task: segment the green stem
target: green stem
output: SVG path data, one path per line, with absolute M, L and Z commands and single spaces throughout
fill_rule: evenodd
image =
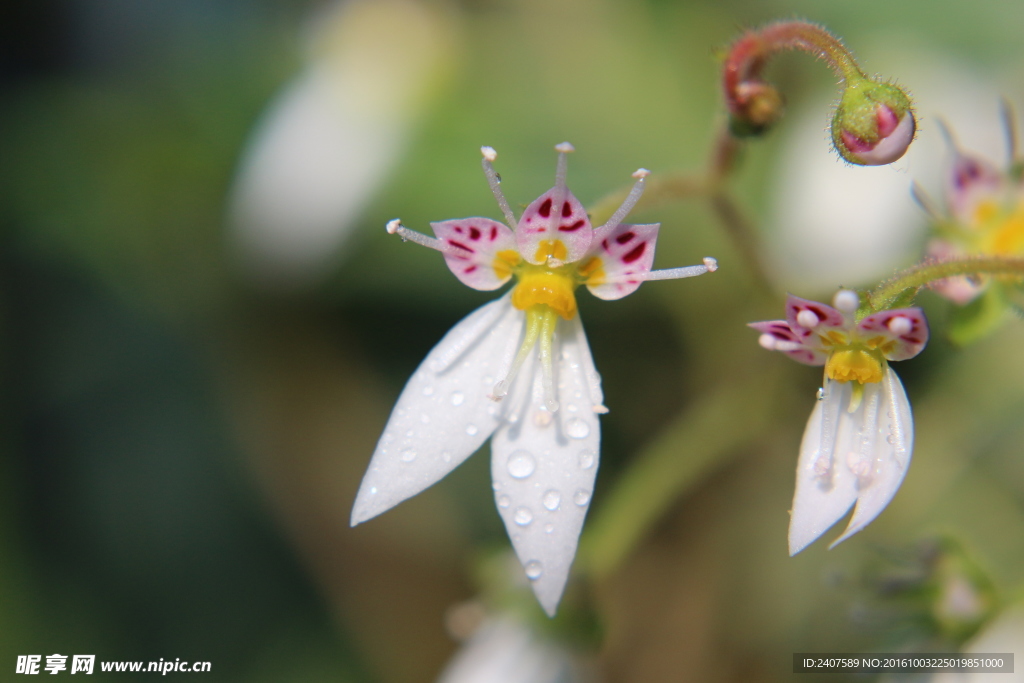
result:
M 1024 281 L 1024 259 L 996 257 L 978 257 L 959 260 L 921 263 L 905 270 L 866 294 L 866 302 L 872 313 L 906 304 L 917 292 L 920 288 L 949 277 L 960 276 L 1006 276 Z

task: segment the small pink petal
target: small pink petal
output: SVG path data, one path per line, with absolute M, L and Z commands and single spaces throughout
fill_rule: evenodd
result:
M 611 230 L 600 229 L 594 232 L 593 243 L 585 256 L 580 262 L 580 266 L 585 269 L 590 259 L 594 257 L 599 258 L 603 275 L 595 284 L 588 284 L 588 288 L 596 297 L 608 300 L 619 299 L 635 291 L 644 280 L 644 276 L 652 269 L 658 232 L 660 224 L 619 224 Z
M 485 291 L 496 289 L 509 280 L 510 274 L 503 269 L 499 272 L 494 266 L 499 252 L 508 250 L 515 251 L 516 247 L 514 234 L 510 228 L 502 223 L 484 217 L 475 217 L 431 223 L 434 233 L 450 250 L 443 253 L 446 263 L 459 280 L 472 288 Z
M 830 306 L 819 302 L 812 301 L 789 295 L 786 304 L 786 319 L 793 332 L 806 344 L 818 349 L 817 333 L 824 333 L 830 330 L 841 330 L 847 327 L 848 323 L 841 312 Z
M 566 256 L 563 260 L 568 263 L 579 260 L 587 251 L 593 238 L 593 229 L 583 206 L 568 189 L 555 186 L 543 194 L 528 206 L 519 221 L 516 231 L 516 240 L 522 257 L 532 263 L 542 263 L 546 258 L 535 258 L 542 241 L 560 240 L 566 249 Z
M 858 336 L 864 339 L 880 336 L 896 342 L 895 349 L 883 355 L 889 360 L 894 361 L 906 360 L 915 356 L 925 347 L 929 337 L 929 328 L 923 312 L 918 308 L 903 308 L 884 311 L 867 316 L 858 323 Z

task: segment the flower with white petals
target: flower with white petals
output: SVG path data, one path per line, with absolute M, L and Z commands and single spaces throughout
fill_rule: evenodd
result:
M 621 223 L 643 193 L 647 170 L 641 169 L 633 174 L 637 180 L 627 199 L 602 227 L 593 228 L 586 211 L 565 185 L 568 142 L 555 147 L 559 153 L 555 186 L 531 203 L 517 220 L 510 208 L 492 164 L 497 155 L 491 147 L 482 148 L 484 172 L 507 223 L 476 217 L 431 223 L 436 238 L 409 230 L 396 219 L 387 225 L 388 232 L 441 252 L 449 268 L 464 284 L 479 290 L 496 290 L 514 277 L 518 281 L 509 293 L 473 312 L 454 327 L 428 355 L 404 388 L 380 439 L 356 498 L 351 519 L 353 526 L 378 515 L 440 480 L 491 437 L 493 488 L 497 507 L 537 598 L 548 613 L 553 615 L 564 589 L 594 485 L 600 444 L 598 414 L 605 413 L 601 384 L 576 310 L 575 289 L 583 284 L 598 298 L 614 300 L 632 293 L 643 281 L 697 276 L 718 268 L 714 259 L 706 258 L 703 265 L 651 271 L 659 224 L 635 225 Z
M 853 290 L 839 290 L 831 306 L 791 296 L 787 300 L 785 320 L 750 323 L 750 327 L 762 332 L 759 342 L 765 349 L 781 351 L 800 363 L 825 366 L 824 383 L 801 442 L 789 536 L 790 555 L 798 553 L 844 516 L 856 502 L 856 508 L 846 530 L 831 547 L 864 528 L 886 507 L 898 489 L 910 463 L 913 444 L 913 423 L 909 402 L 901 384 L 888 362 L 916 357 L 928 340 L 928 325 L 921 309 L 915 308 L 886 310 L 855 320 L 860 298 Z

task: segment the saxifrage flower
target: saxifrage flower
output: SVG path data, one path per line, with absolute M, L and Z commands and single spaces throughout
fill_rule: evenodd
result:
M 762 333 L 758 342 L 766 349 L 783 352 L 800 363 L 825 366 L 824 380 L 801 442 L 789 535 L 790 555 L 800 552 L 857 505 L 845 532 L 832 543 L 832 547 L 864 528 L 888 505 L 898 489 L 909 466 L 913 447 L 913 421 L 909 402 L 899 379 L 887 362 L 913 358 L 925 347 L 929 332 L 923 312 L 917 308 L 889 309 L 855 320 L 859 297 L 853 290 L 839 290 L 831 306 L 791 296 L 787 298 L 786 319 L 749 324 Z
M 604 225 L 594 228 L 582 205 L 565 185 L 566 154 L 574 149 L 565 142 L 555 148 L 559 153 L 555 186 L 531 203 L 518 220 L 511 211 L 492 165 L 497 153 L 490 147 L 482 148 L 484 171 L 507 224 L 481 217 L 432 222 L 435 238 L 406 229 L 397 219 L 387 225 L 388 232 L 441 252 L 453 273 L 465 284 L 479 290 L 496 290 L 514 277 L 518 283 L 501 298 L 476 310 L 454 327 L 429 354 L 406 385 L 385 428 L 358 492 L 350 520 L 354 527 L 438 482 L 491 437 L 493 487 L 497 508 L 537 598 L 548 614 L 553 614 L 562 595 L 593 489 L 598 463 L 600 436 L 598 415 L 606 412 L 600 382 L 576 309 L 575 289 L 583 284 L 598 298 L 615 300 L 634 292 L 643 281 L 689 277 L 716 270 L 716 260 L 707 257 L 701 265 L 652 272 L 658 224 L 636 225 L 621 223 L 643 192 L 647 170 L 641 169 L 633 174 L 637 180 L 626 200 Z

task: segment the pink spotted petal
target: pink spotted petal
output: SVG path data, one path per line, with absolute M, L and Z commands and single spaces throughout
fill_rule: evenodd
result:
M 979 201 L 993 197 L 999 191 L 1002 184 L 1002 175 L 997 168 L 986 160 L 960 151 L 954 151 L 955 157 L 949 169 L 945 185 L 945 196 L 949 212 L 961 222 L 970 223 L 975 209 Z
M 884 311 L 867 316 L 858 323 L 858 335 L 864 340 L 879 336 L 896 342 L 895 348 L 883 354 L 890 361 L 906 360 L 915 356 L 925 347 L 929 337 L 929 330 L 926 318 L 920 308 L 903 308 Z
M 594 239 L 588 252 L 580 262 L 580 268 L 586 270 L 589 264 L 594 271 L 586 281 L 589 291 L 600 299 L 611 300 L 619 299 L 635 291 L 644 280 L 644 275 L 652 269 L 657 237 L 660 224 L 620 224 L 609 230 L 597 229 L 594 233 Z M 599 267 L 591 262 L 592 257 L 599 259 Z
M 564 187 L 557 186 L 543 194 L 527 207 L 520 220 L 515 234 L 520 253 L 529 262 L 537 264 L 545 262 L 549 252 L 544 250 L 541 243 L 545 241 L 552 243 L 556 240 L 560 240 L 566 250 L 565 263 L 577 261 L 585 255 L 593 239 L 593 228 L 582 204 Z
M 792 330 L 787 322 L 782 320 L 749 323 L 748 326 L 772 338 L 772 344 L 761 344 L 770 350 L 777 350 L 783 352 L 792 359 L 803 364 L 818 366 L 823 365 L 826 361 L 828 355 L 816 348 L 804 346 L 799 338 Z
M 786 304 L 786 319 L 793 331 L 804 344 L 816 348 L 821 348 L 821 342 L 818 335 L 826 335 L 831 331 L 836 331 L 845 334 L 850 325 L 841 312 L 830 306 L 819 302 L 812 301 L 789 295 Z
M 496 270 L 495 265 L 499 252 L 516 249 L 514 232 L 502 223 L 487 218 L 474 217 L 431 223 L 435 236 L 454 250 L 443 255 L 451 271 L 465 284 L 477 290 L 495 290 L 510 279 L 510 274 L 506 268 Z

